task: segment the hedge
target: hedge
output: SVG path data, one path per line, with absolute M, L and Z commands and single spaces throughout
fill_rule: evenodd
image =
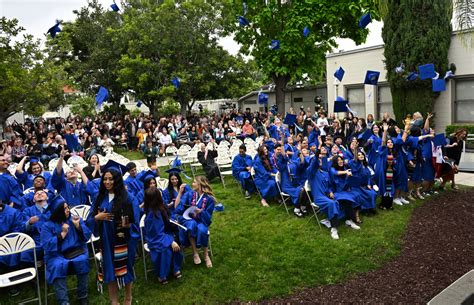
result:
M 446 134 L 449 135 L 453 133 L 457 130 L 461 128 L 463 128 L 467 130 L 468 132 L 468 134 L 474 134 L 474 125 L 449 125 L 447 126 L 446 127 Z

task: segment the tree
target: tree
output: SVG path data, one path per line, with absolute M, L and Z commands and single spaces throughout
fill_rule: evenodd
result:
M 373 18 L 377 16 L 375 1 L 355 0 L 330 0 L 296 1 L 270 0 L 268 1 L 247 1 L 248 12 L 245 17 L 251 25 L 245 26 L 239 26 L 235 28 L 235 39 L 242 44 L 241 52 L 254 57 L 259 66 L 268 77 L 272 79 L 275 85 L 277 105 L 282 112 L 284 108 L 284 88 L 291 79 L 301 78 L 304 74 L 315 75 L 322 75 L 325 68 L 325 54 L 337 45 L 335 41 L 337 37 L 353 39 L 358 44 L 363 42 L 369 31 L 358 28 L 358 19 L 366 12 L 371 12 Z M 242 15 L 242 1 L 234 0 L 235 16 Z M 278 40 L 280 44 L 279 50 L 268 48 L 273 40 Z M 310 31 L 309 36 L 305 38 L 302 32 L 306 26 Z
M 384 25 L 382 32 L 382 36 L 385 43 L 384 52 L 387 75 L 391 90 L 394 112 L 397 120 L 401 122 L 407 113 L 418 111 L 422 113 L 431 112 L 434 100 L 439 95 L 432 92 L 432 86 L 431 79 L 406 81 L 406 73 L 417 70 L 417 66 L 430 63 L 434 63 L 436 70 L 442 77 L 448 68 L 448 55 L 451 39 L 451 32 L 452 2 L 448 0 L 434 1 L 386 1 L 386 10 L 382 9 Z M 402 74 L 395 72 L 395 68 L 403 63 L 406 72 Z
M 64 72 L 59 68 L 54 66 L 45 57 L 41 50 L 39 41 L 34 41 L 32 35 L 24 35 L 20 39 L 20 35 L 24 30 L 18 23 L 17 19 L 9 19 L 2 17 L 0 25 L 0 58 L 2 58 L 0 65 L 0 126 L 4 126 L 8 117 L 18 112 L 23 111 L 27 114 L 40 115 L 47 109 L 53 110 L 64 103 L 64 97 L 62 89 L 64 82 Z
M 91 96 L 83 95 L 76 95 L 68 99 L 68 101 L 71 105 L 71 112 L 75 115 L 80 115 L 81 117 L 85 117 L 93 115 L 96 113 L 96 105 L 95 98 Z
M 73 22 L 66 22 L 62 24 L 62 31 L 54 39 L 48 38 L 47 44 L 49 56 L 58 66 L 64 67 L 71 79 L 71 85 L 89 95 L 95 95 L 100 85 L 109 90 L 109 101 L 116 109 L 120 103 L 121 98 L 125 92 L 121 84 L 118 80 L 118 67 L 124 47 L 125 41 L 113 41 L 113 30 L 121 27 L 121 17 L 118 13 L 105 9 L 95 0 L 90 0 L 86 6 L 74 11 L 76 18 Z

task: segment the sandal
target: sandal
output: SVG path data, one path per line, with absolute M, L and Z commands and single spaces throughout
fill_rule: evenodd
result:
M 198 253 L 196 253 L 195 255 L 194 253 L 193 261 L 194 259 L 194 264 L 197 265 L 201 264 L 201 260 Z
M 204 259 L 206 263 L 206 267 L 208 268 L 212 268 L 212 261 L 211 261 L 209 256 L 206 256 Z

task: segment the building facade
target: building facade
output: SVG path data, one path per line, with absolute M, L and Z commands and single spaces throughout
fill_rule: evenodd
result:
M 376 119 L 380 119 L 382 114 L 387 111 L 393 115 L 392 99 L 389 85 L 387 81 L 383 55 L 384 45 L 337 53 L 328 54 L 326 62 L 328 105 L 330 112 L 333 108 L 335 97 L 340 96 L 349 101 L 351 109 L 355 110 L 358 117 L 365 117 L 369 114 L 373 114 Z M 454 79 L 447 81 L 446 90 L 439 95 L 434 104 L 435 119 L 434 123 L 438 131 L 444 131 L 447 125 L 456 124 L 474 124 L 474 30 L 466 33 L 453 32 L 449 53 L 449 63 L 454 63 L 457 68 Z M 364 85 L 365 74 L 367 70 L 381 71 L 377 86 Z M 341 82 L 332 77 L 339 65 L 343 67 L 345 74 Z

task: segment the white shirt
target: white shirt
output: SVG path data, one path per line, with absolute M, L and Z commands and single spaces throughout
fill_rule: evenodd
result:
M 171 144 L 172 143 L 172 139 L 170 135 L 169 134 L 165 135 L 161 134 L 161 137 L 160 135 L 159 140 L 160 144 L 165 145 Z
M 326 134 L 325 130 L 324 132 L 324 127 L 327 126 L 328 126 L 328 122 L 327 118 L 318 118 L 317 121 L 317 125 L 319 128 L 321 136 L 325 136 Z

